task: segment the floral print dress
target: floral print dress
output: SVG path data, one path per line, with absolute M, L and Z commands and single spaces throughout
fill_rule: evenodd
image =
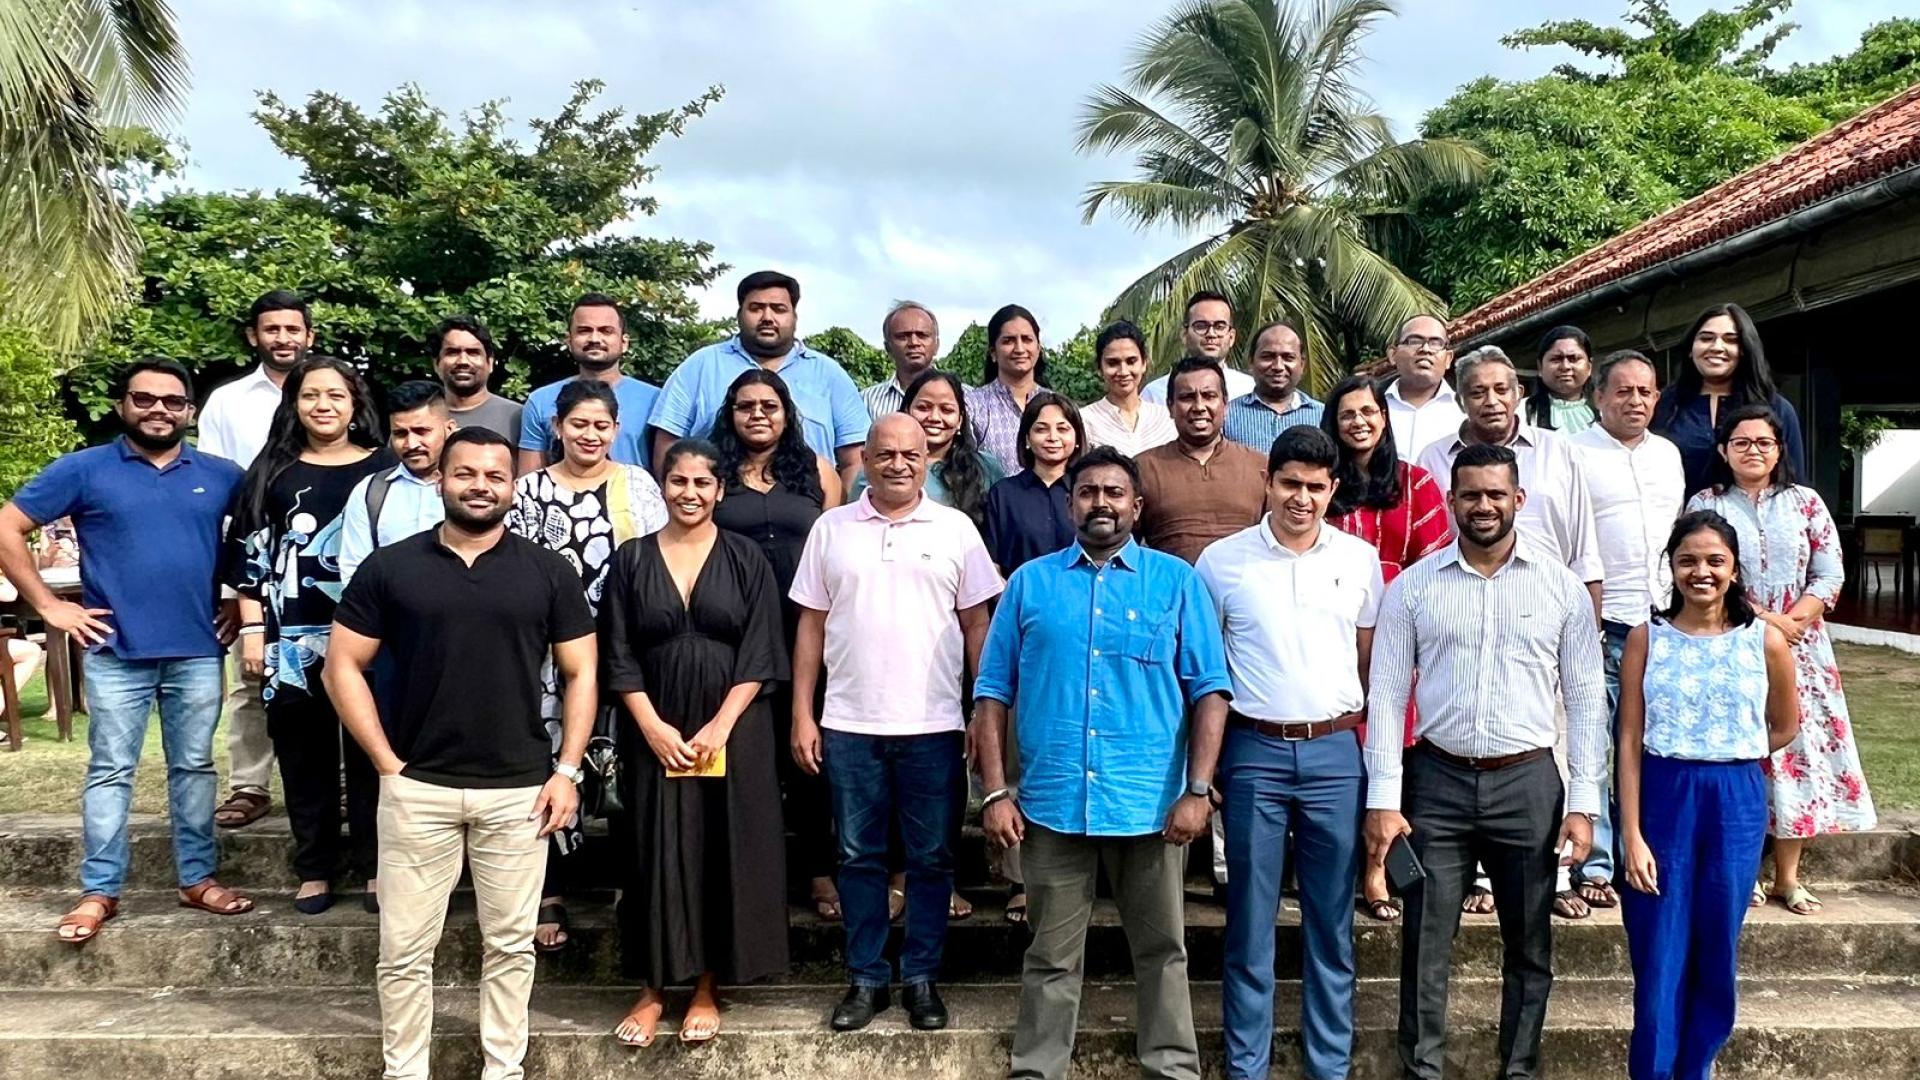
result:
M 1847 704 L 1824 616 L 1809 625 L 1800 643 L 1793 647 L 1801 728 L 1794 741 L 1765 761 L 1771 787 L 1769 834 L 1777 838 L 1807 838 L 1827 833 L 1869 830 L 1877 820 L 1851 728 Z M 1740 540 L 1740 573 L 1751 598 L 1759 610 L 1785 614 L 1802 595 L 1816 596 L 1830 612 L 1843 586 L 1842 557 L 1837 530 L 1818 493 L 1798 485 L 1762 494 L 1758 500 L 1737 489 L 1701 491 L 1688 502 L 1687 511 L 1706 509 L 1719 513 L 1733 525 Z

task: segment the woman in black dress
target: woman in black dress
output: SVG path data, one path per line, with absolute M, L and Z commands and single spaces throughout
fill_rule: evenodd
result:
M 757 368 L 742 374 L 732 383 L 713 426 L 711 439 L 720 456 L 720 473 L 725 481 L 724 498 L 712 512 L 716 526 L 756 541 L 771 564 L 781 600 L 783 642 L 794 641 L 800 609 L 787 598 L 807 536 L 821 513 L 841 503 L 841 484 L 830 463 L 813 452 L 806 443 L 788 387 L 779 374 Z M 840 918 L 830 800 L 825 777 L 801 771 L 789 754 L 776 754 L 787 828 L 797 837 L 795 874 L 806 876 L 809 899 L 820 918 L 832 921 Z M 781 682 L 771 693 L 771 707 L 780 744 L 786 745 L 792 718 L 790 682 Z M 824 694 L 824 678 L 816 683 Z
M 719 1032 L 718 981 L 739 984 L 786 971 L 788 963 L 783 834 L 775 765 L 775 736 L 768 691 L 789 677 L 774 573 L 755 541 L 715 527 L 712 512 L 724 496 L 717 451 L 703 440 L 680 440 L 663 460 L 669 523 L 660 532 L 627 542 L 617 551 L 600 607 L 602 645 L 610 687 L 633 722 L 619 726 L 621 773 L 635 851 L 618 907 L 623 972 L 647 987 L 614 1033 L 623 1043 L 650 1045 L 664 1008 L 663 987 L 693 982 L 695 988 L 678 1035 L 683 1042 L 707 1042 Z

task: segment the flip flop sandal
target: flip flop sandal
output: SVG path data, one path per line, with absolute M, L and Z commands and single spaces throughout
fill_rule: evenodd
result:
M 1019 925 L 1026 925 L 1028 918 L 1027 901 L 1024 886 L 1020 884 L 1016 884 L 1010 887 L 1008 903 L 1004 913 L 1005 920 L 1010 924 Z
M 98 933 L 102 925 L 117 915 L 118 899 L 96 894 L 87 894 L 82 897 L 73 910 L 62 917 L 56 927 L 56 934 L 62 942 L 78 946 L 92 940 Z M 89 905 L 98 906 L 102 913 L 97 916 L 85 913 L 79 909 Z M 59 933 L 69 928 L 75 929 L 71 935 Z
M 1462 909 L 1464 914 L 1484 915 L 1494 913 L 1492 890 L 1481 886 L 1474 886 L 1469 892 L 1463 902 Z M 1486 904 L 1484 908 L 1479 906 L 1480 898 L 1485 898 Z
M 179 906 L 222 916 L 240 915 L 251 911 L 255 905 L 252 899 L 209 878 L 193 886 L 178 890 Z
M 650 1046 L 657 1034 L 657 1029 L 661 1016 L 664 1012 L 664 1000 L 656 996 L 654 1000 L 647 1005 L 637 1006 L 626 1015 L 620 1023 L 624 1024 L 629 1021 L 634 1021 L 643 1009 L 656 1007 L 661 1011 L 654 1016 L 653 1022 L 655 1031 L 640 1038 L 630 1038 L 621 1036 L 616 1025 L 615 1038 L 624 1046 L 642 1048 Z
M 259 820 L 267 814 L 271 801 L 267 795 L 253 792 L 235 792 L 214 811 L 214 823 L 220 827 L 230 829 L 242 828 Z
M 1764 907 L 1770 897 L 1764 886 L 1757 881 L 1750 892 L 1749 907 L 1754 908 Z
M 1390 923 L 1399 919 L 1403 910 L 1401 902 L 1392 898 L 1362 900 L 1362 909 L 1370 918 L 1383 923 Z
M 682 1021 L 678 1037 L 681 1043 L 689 1045 L 696 1045 L 703 1044 L 713 1041 L 719 1033 L 719 1018 L 717 1014 L 712 1019 L 712 1028 L 702 1031 L 697 1031 L 689 1026 L 686 1019 Z
M 1609 909 L 1618 907 L 1620 897 L 1609 881 L 1595 880 L 1582 880 L 1576 887 L 1577 892 L 1590 908 Z
M 1591 916 L 1592 910 L 1577 891 L 1571 889 L 1556 893 L 1553 904 L 1553 915 L 1570 920 L 1581 920 Z
M 536 950 L 541 953 L 552 954 L 562 951 L 571 943 L 570 926 L 567 909 L 563 904 L 553 903 L 540 906 L 537 915 L 537 925 L 553 924 L 559 927 L 559 934 L 564 935 L 562 940 L 549 944 L 539 942 L 537 936 L 535 943 Z
M 1774 894 L 1791 913 L 1803 916 L 1811 916 L 1819 913 L 1824 907 L 1823 902 L 1802 885 L 1798 885 L 1784 894 Z

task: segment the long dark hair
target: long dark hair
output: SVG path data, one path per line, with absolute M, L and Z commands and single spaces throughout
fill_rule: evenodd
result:
M 1320 421 L 1320 429 L 1332 439 L 1338 452 L 1334 475 L 1338 485 L 1329 503 L 1327 517 L 1341 517 L 1363 507 L 1385 510 L 1399 505 L 1404 494 L 1398 476 L 1399 459 L 1388 414 L 1388 406 L 1382 381 L 1354 374 L 1341 381 L 1328 396 Z M 1341 398 L 1357 392 L 1366 392 L 1381 413 L 1383 431 L 1363 473 L 1353 449 L 1341 439 L 1337 415 Z
M 1075 449 L 1066 463 L 1069 467 L 1088 451 L 1085 428 L 1077 407 L 1065 397 L 1051 391 L 1037 391 L 1028 400 L 1021 418 L 1016 450 L 1021 468 L 1032 471 L 1037 461 L 1028 441 L 1033 426 L 1038 421 L 1042 410 L 1050 406 L 1058 408 L 1075 434 Z
M 1539 373 L 1533 390 L 1525 402 L 1524 410 L 1528 423 L 1538 428 L 1553 430 L 1551 403 L 1555 398 L 1546 381 L 1544 360 L 1553 345 L 1562 340 L 1573 340 L 1588 358 L 1590 367 L 1588 380 L 1583 390 L 1583 399 L 1591 410 L 1595 407 L 1594 399 L 1595 377 L 1593 352 L 1589 336 L 1579 328 L 1568 324 L 1551 328 L 1541 339 L 1538 351 L 1540 358 Z
M 986 330 L 986 352 L 983 371 L 982 385 L 989 385 L 998 379 L 998 366 L 994 354 L 994 346 L 1002 331 L 1009 322 L 1016 318 L 1024 319 L 1032 326 L 1036 340 L 1037 357 L 1034 369 L 1034 380 L 1041 386 L 1051 387 L 1048 364 L 1044 350 L 1039 343 L 1041 329 L 1036 317 L 1027 309 L 1017 304 L 1008 304 L 996 311 L 989 319 Z
M 1734 628 L 1745 627 L 1757 618 L 1757 613 L 1746 593 L 1740 570 L 1740 545 L 1736 530 L 1724 517 L 1712 510 L 1699 510 L 1685 514 L 1676 521 L 1665 549 L 1665 556 L 1670 571 L 1675 553 L 1684 541 L 1695 532 L 1704 530 L 1713 532 L 1725 543 L 1733 557 L 1734 575 L 1724 600 L 1724 612 L 1727 623 Z M 1654 607 L 1653 614 L 1669 622 L 1685 607 L 1677 576 L 1666 609 Z
M 1703 393 L 1703 379 L 1691 356 L 1693 342 L 1706 322 L 1724 315 L 1732 320 L 1739 343 L 1731 390 L 1725 406 L 1758 405 L 1771 406 L 1777 391 L 1757 328 L 1748 313 L 1738 304 L 1727 303 L 1710 306 L 1695 319 L 1684 341 L 1688 354 L 1670 387 L 1661 394 L 1651 427 L 1658 432 L 1671 427 L 1680 409 Z
M 267 441 L 248 469 L 242 483 L 242 499 L 236 527 L 238 535 L 247 536 L 266 524 L 266 502 L 273 483 L 294 464 L 309 446 L 309 436 L 299 419 L 297 404 L 304 381 L 315 371 L 330 370 L 340 375 L 348 387 L 352 408 L 347 437 L 352 444 L 377 451 L 386 446 L 385 432 L 370 389 L 357 370 L 343 360 L 323 355 L 310 355 L 290 369 L 282 388 L 282 397 L 271 422 Z
M 739 437 L 733 410 L 740 392 L 748 386 L 759 385 L 768 387 L 776 394 L 782 409 L 784 427 L 772 451 L 770 465 L 773 479 L 779 486 L 812 499 L 817 504 L 824 502 L 816 456 L 804 439 L 802 420 L 784 379 L 775 372 L 756 367 L 740 374 L 730 385 L 711 427 L 709 438 L 718 455 L 718 474 L 724 485 L 738 479 L 750 453 Z
M 934 381 L 944 382 L 953 391 L 959 411 L 958 426 L 943 460 L 941 478 L 949 495 L 949 505 L 963 512 L 984 531 L 984 501 L 989 484 L 987 471 L 982 461 L 984 455 L 972 430 L 964 385 L 959 377 L 949 372 L 930 369 L 914 379 L 905 392 L 900 411 L 910 413 L 911 406 L 923 390 Z
M 1768 424 L 1778 445 L 1778 457 L 1770 478 L 1770 486 L 1776 491 L 1791 487 L 1796 481 L 1791 461 L 1786 446 L 1783 421 L 1770 406 L 1749 404 L 1722 413 L 1714 433 L 1714 445 L 1719 452 L 1712 464 L 1711 482 L 1720 491 L 1733 490 L 1736 482 L 1727 454 L 1730 440 L 1738 426 L 1746 422 L 1761 420 Z

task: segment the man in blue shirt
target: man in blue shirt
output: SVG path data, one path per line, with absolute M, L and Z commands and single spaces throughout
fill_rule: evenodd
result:
M 1325 406 L 1298 388 L 1306 366 L 1304 338 L 1290 322 L 1277 320 L 1264 325 L 1256 334 L 1250 356 L 1254 390 L 1229 401 L 1223 423 L 1226 438 L 1267 456 L 1280 433 L 1293 426 L 1319 425 Z
M 975 690 L 974 742 L 987 792 L 982 816 L 988 837 L 1007 848 L 1020 844 L 1034 939 L 1025 956 L 1010 1075 L 1055 1080 L 1068 1074 L 1081 991 L 1083 954 L 1097 876 L 1105 863 L 1131 950 L 1139 992 L 1137 1050 L 1143 1076 L 1195 1078 L 1199 1075 L 1183 925 L 1183 846 L 1206 830 L 1212 810 L 1212 783 L 1232 690 L 1218 617 L 1203 581 L 1183 559 L 1141 547 L 1131 536 L 1140 505 L 1138 472 L 1130 458 L 1103 446 L 1076 462 L 1067 476 L 1078 542 L 1063 552 L 1034 559 L 1014 573 L 991 625 Z M 1023 774 L 1019 791 L 1006 787 L 1003 755 L 1010 709 L 1017 714 L 1015 732 Z M 1022 673 L 1046 673 L 1022 682 Z
M 619 430 L 609 456 L 618 463 L 650 467 L 645 432 L 661 390 L 652 384 L 622 372 L 622 360 L 628 347 L 624 314 L 616 300 L 602 293 L 587 293 L 576 300 L 570 314 L 567 347 L 578 366 L 577 379 L 597 379 L 612 388 L 619 407 Z M 571 378 L 537 388 L 528 397 L 521 412 L 516 469 L 521 475 L 544 467 L 558 458 L 552 426 L 559 392 Z
M 48 466 L 0 509 L 0 568 L 49 626 L 73 635 L 89 646 L 86 686 L 90 758 L 82 796 L 83 827 L 82 900 L 59 924 L 60 939 L 77 945 L 91 939 L 117 909 L 131 854 L 126 831 L 134 778 L 151 711 L 158 703 L 168 775 L 169 805 L 181 904 L 218 915 L 250 911 L 253 901 L 215 882 L 213 734 L 220 718 L 223 653 L 235 630 L 230 609 L 219 620 L 216 566 L 224 515 L 243 474 L 237 464 L 182 444 L 194 408 L 188 372 L 170 361 L 136 362 L 120 390 L 117 412 L 127 432 L 111 444 L 70 453 Z M 72 517 L 80 546 L 81 603 L 58 599 L 41 580 L 26 542 L 30 533 L 60 517 Z
M 800 417 L 806 442 L 816 454 L 832 462 L 848 481 L 861 464 L 861 451 L 871 421 L 866 404 L 853 380 L 835 359 L 811 349 L 796 339 L 799 283 L 787 274 L 765 269 L 746 276 L 737 287 L 739 334 L 694 352 L 669 376 L 653 415 L 655 471 L 667 448 L 679 437 L 707 437 L 734 379 L 755 367 L 778 373 L 787 384 Z

